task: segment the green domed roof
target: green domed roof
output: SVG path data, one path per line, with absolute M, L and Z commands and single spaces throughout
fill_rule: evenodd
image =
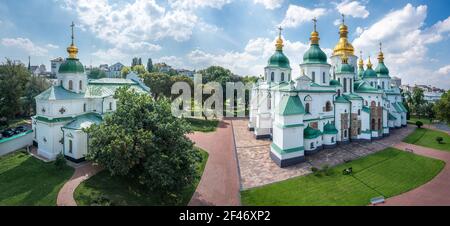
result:
M 389 77 L 389 70 L 384 63 L 385 62 L 380 62 L 376 68 L 375 71 L 379 78 L 380 77 Z
M 303 63 L 306 64 L 327 64 L 327 56 L 320 48 L 318 44 L 311 44 L 310 48 L 306 51 L 303 57 Z
M 359 68 L 357 74 L 359 76 L 357 76 L 360 80 L 363 76 L 364 70 L 363 68 Z
M 338 131 L 335 126 L 334 124 L 328 123 L 324 126 L 324 134 L 337 134 L 338 132 Z
M 80 63 L 78 59 L 71 58 L 67 58 L 64 63 L 61 64 L 58 71 L 60 73 L 84 73 L 84 66 Z
M 354 68 L 353 66 L 346 63 L 344 63 L 340 65 L 336 71 L 336 73 L 354 73 Z
M 308 125 L 308 126 L 304 131 L 304 138 L 309 139 L 314 139 L 318 137 L 322 134 L 320 130 L 316 129 L 313 128 Z
M 363 72 L 363 76 L 361 77 L 366 78 L 376 78 L 377 76 L 376 72 L 371 68 L 368 68 Z
M 331 81 L 330 79 L 330 86 L 342 86 L 338 80 L 336 80 L 332 79 Z
M 281 50 L 276 50 L 276 51 L 270 58 L 268 62 L 268 66 L 271 67 L 275 67 L 286 68 L 291 69 L 289 59 L 285 56 Z

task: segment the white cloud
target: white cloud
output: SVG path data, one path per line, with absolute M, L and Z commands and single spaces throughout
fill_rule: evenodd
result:
M 221 9 L 223 6 L 232 2 L 232 0 L 169 0 L 169 4 L 172 8 L 189 9 L 198 8 L 209 7 L 219 9 Z
M 367 18 L 369 15 L 369 13 L 365 6 L 363 5 L 359 2 L 357 1 L 345 0 L 340 3 L 336 5 L 336 9 L 340 12 L 339 13 L 357 18 Z
M 273 10 L 282 6 L 284 0 L 254 0 L 254 3 L 257 4 L 262 4 L 267 9 Z
M 357 27 L 355 33 L 357 36 L 361 35 L 364 31 L 364 29 L 360 27 Z
M 281 26 L 286 27 L 297 27 L 303 23 L 309 21 L 311 21 L 314 17 L 318 18 L 326 13 L 326 9 L 322 8 L 320 8 L 310 9 L 295 5 L 289 5 L 289 6 L 284 19 L 281 23 Z
M 47 48 L 54 49 L 58 49 L 59 47 L 60 46 L 56 45 L 50 43 L 46 45 Z
M 446 66 L 439 68 L 436 73 L 442 75 L 450 75 L 450 65 L 446 65 Z
M 428 45 L 440 41 L 443 34 L 450 31 L 448 28 L 449 19 L 439 22 L 427 29 L 422 28 L 427 15 L 427 6 L 423 5 L 415 7 L 408 3 L 405 7 L 391 12 L 368 28 L 363 30 L 359 37 L 356 38 L 353 43 L 357 50 L 363 50 L 365 57 L 369 54 L 375 58 L 378 51 L 378 43 L 382 42 L 386 60 L 385 61 L 391 72 L 391 76 L 397 76 L 402 78 L 404 83 L 412 84 L 417 83 L 429 84 L 437 86 L 446 86 L 450 89 L 450 84 L 442 84 L 441 79 L 433 70 L 429 69 L 429 64 L 431 60 L 428 56 Z
M 24 51 L 29 55 L 34 56 L 45 56 L 48 52 L 48 50 L 33 43 L 30 39 L 18 37 L 19 38 L 3 38 L 1 41 L 2 45 L 9 47 L 20 49 Z

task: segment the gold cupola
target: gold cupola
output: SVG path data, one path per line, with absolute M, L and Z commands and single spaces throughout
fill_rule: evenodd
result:
M 372 64 L 370 59 L 370 55 L 369 54 L 367 66 L 368 69 L 372 69 L 373 64 Z
M 315 17 L 313 20 L 314 25 L 314 29 L 312 33 L 311 32 L 311 36 L 310 38 L 311 44 L 319 44 L 319 39 L 320 41 L 319 34 L 316 29 L 317 21 L 317 20 Z
M 358 63 L 359 68 L 364 68 L 364 63 L 362 53 L 362 51 L 360 51 L 360 55 Z
M 339 33 L 340 37 L 339 41 L 336 45 L 333 51 L 333 55 L 337 55 L 341 56 L 345 54 L 349 56 L 354 55 L 354 47 L 348 41 L 348 28 L 345 24 L 345 18 L 343 14 L 342 15 L 342 22 L 339 28 Z
M 78 48 L 74 45 L 74 26 L 75 26 L 73 22 L 72 21 L 71 28 L 72 31 L 71 36 L 71 44 L 67 49 L 67 53 L 68 51 L 69 57 L 67 58 L 72 59 L 77 59 Z
M 378 56 L 379 63 L 383 63 L 384 61 L 384 55 L 382 51 L 382 44 L 380 41 L 379 46 L 380 50 Z
M 277 51 L 281 51 L 282 50 L 284 46 L 283 41 L 281 35 L 281 31 L 284 30 L 280 27 L 278 28 L 279 30 L 279 35 L 277 40 L 276 41 L 276 49 Z

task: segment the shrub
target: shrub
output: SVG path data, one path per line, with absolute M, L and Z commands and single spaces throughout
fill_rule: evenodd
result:
M 436 141 L 440 144 L 442 144 L 443 140 L 443 137 L 436 137 Z
M 311 167 L 311 171 L 314 173 L 317 173 L 319 171 L 318 168 L 314 167 Z
M 323 173 L 327 176 L 330 176 L 332 173 L 329 165 L 324 165 L 322 168 Z
M 58 169 L 62 169 L 66 163 L 66 160 L 63 154 L 59 153 L 61 154 L 58 154 L 54 162 L 54 164 Z
M 417 122 L 415 123 L 418 128 L 421 128 L 423 126 L 423 122 L 419 121 L 415 121 Z

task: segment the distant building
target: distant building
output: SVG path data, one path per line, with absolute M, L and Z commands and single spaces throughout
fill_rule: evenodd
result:
M 394 76 L 391 78 L 391 85 L 393 85 L 395 87 L 400 87 L 402 85 L 401 82 L 402 81 L 401 78 Z
M 118 62 L 108 68 L 108 71 L 106 73 L 107 77 L 112 78 L 116 78 L 121 77 L 121 70 L 123 69 L 124 65 L 122 63 Z
M 64 59 L 61 57 L 57 57 L 59 58 L 56 58 L 50 61 L 51 63 L 51 70 L 50 72 L 52 76 L 56 76 L 57 73 L 61 64 L 64 63 Z
M 178 69 L 176 70 L 177 74 L 183 75 L 188 77 L 192 77 L 190 78 L 194 77 L 195 71 L 192 71 L 184 69 Z
M 159 72 L 167 73 L 171 71 L 172 69 L 173 68 L 165 63 L 158 63 L 154 65 L 154 68 L 158 69 Z
M 433 103 L 439 100 L 445 91 L 444 89 L 436 88 L 438 87 L 433 87 L 426 85 L 417 85 L 417 84 L 413 86 L 407 85 L 402 85 L 401 88 L 402 90 L 407 91 L 412 93 L 415 88 L 418 88 L 423 90 L 424 94 L 424 98 L 427 102 L 431 102 Z

